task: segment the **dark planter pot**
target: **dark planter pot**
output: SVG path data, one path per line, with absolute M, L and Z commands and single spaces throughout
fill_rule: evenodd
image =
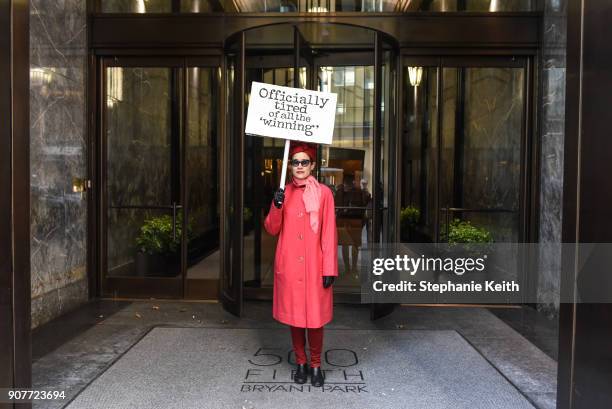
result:
M 411 242 L 415 242 L 415 230 L 413 226 L 414 225 L 405 225 L 401 227 L 400 236 L 401 243 L 402 242 L 407 243 Z
M 180 273 L 180 263 L 177 255 L 153 254 L 153 255 L 140 252 L 136 253 L 136 271 L 138 276 L 151 277 L 174 277 Z
M 471 244 L 465 243 L 458 243 L 453 246 L 451 245 L 442 248 L 446 249 L 442 251 L 443 255 L 446 257 L 462 258 L 466 257 L 477 258 L 481 257 L 487 253 L 487 248 L 486 243 L 475 243 Z
M 245 221 L 243 224 L 243 234 L 246 235 L 250 234 L 254 227 L 254 225 L 253 221 Z

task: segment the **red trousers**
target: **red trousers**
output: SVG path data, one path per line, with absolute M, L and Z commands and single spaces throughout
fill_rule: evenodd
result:
M 320 367 L 323 338 L 323 327 L 317 328 L 303 328 L 290 326 L 293 346 L 297 364 L 303 364 L 307 362 L 306 352 L 305 354 L 306 329 L 308 333 L 308 342 L 310 350 L 310 367 Z

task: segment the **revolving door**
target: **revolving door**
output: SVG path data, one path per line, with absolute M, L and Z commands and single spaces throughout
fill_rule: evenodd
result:
M 284 141 L 280 139 L 259 137 L 243 134 L 252 81 L 338 93 L 333 144 L 319 146 L 315 176 L 334 192 L 339 244 L 339 276 L 336 281 L 334 293 L 336 302 L 360 302 L 359 266 L 363 261 L 359 250 L 368 244 L 395 240 L 395 201 L 391 195 L 395 193 L 396 116 L 397 54 L 393 40 L 373 30 L 343 25 L 319 23 L 300 23 L 266 26 L 240 32 L 227 41 L 226 52 L 227 136 L 222 158 L 230 167 L 222 182 L 226 186 L 223 204 L 227 217 L 223 217 L 224 252 L 221 282 L 221 299 L 227 309 L 240 314 L 242 299 L 271 299 L 273 279 L 272 271 L 276 238 L 265 233 L 263 222 L 280 179 Z M 372 316 L 377 316 L 389 309 L 383 305 L 372 305 Z

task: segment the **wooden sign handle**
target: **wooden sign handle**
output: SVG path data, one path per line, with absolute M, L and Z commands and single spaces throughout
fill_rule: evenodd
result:
M 290 140 L 286 138 L 285 143 L 282 168 L 280 183 L 280 189 L 284 189 L 285 185 L 287 169 L 288 158 L 290 145 Z

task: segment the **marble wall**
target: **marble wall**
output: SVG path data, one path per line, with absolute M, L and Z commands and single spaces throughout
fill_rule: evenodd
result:
M 86 0 L 30 0 L 30 61 L 31 213 L 32 327 L 36 327 L 87 301 L 86 253 L 87 225 L 86 199 L 81 194 L 72 192 L 72 178 L 86 176 L 86 106 L 85 93 L 86 75 Z
M 539 229 L 540 241 L 545 243 L 561 242 L 561 226 L 563 182 L 563 158 L 565 111 L 566 50 L 567 0 L 545 0 L 544 11 L 543 43 L 541 79 L 542 83 L 541 116 L 541 163 L 540 196 L 540 218 Z M 538 307 L 554 319 L 558 313 L 560 282 L 560 254 L 546 253 L 541 256 L 538 283 Z

